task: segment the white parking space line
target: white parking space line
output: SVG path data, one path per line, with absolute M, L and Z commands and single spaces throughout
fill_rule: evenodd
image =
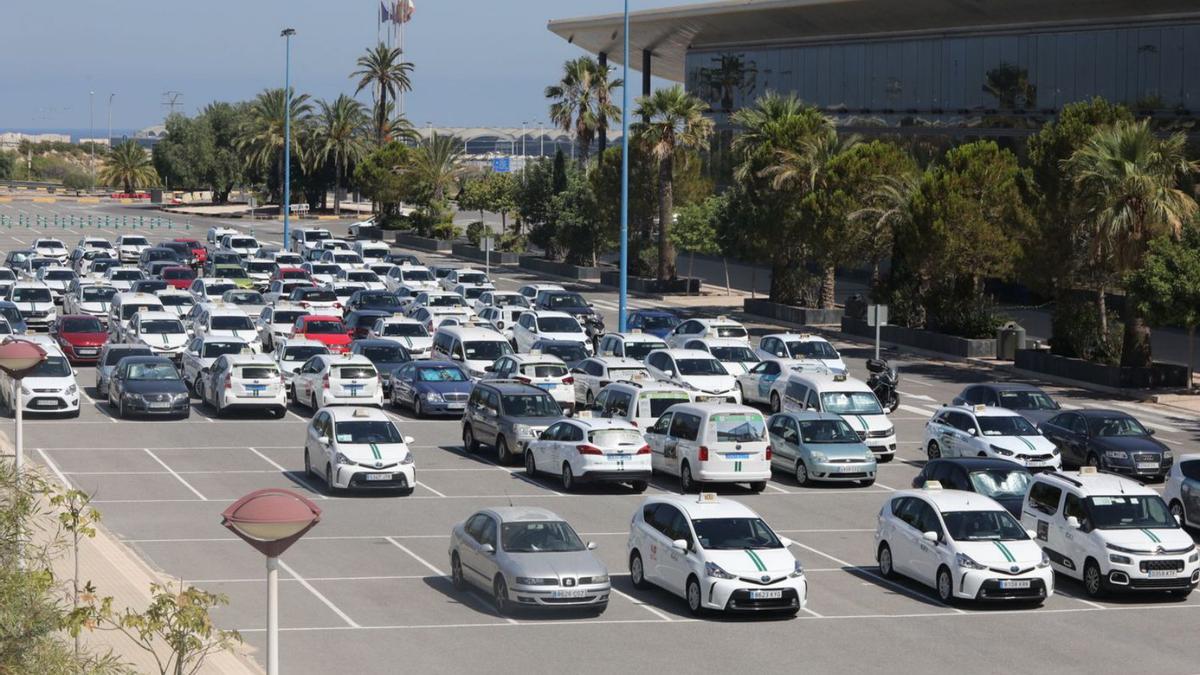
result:
M 208 499 L 185 479 L 174 470 L 156 455 L 148 448 L 142 448 L 147 454 L 177 479 L 194 494 L 203 501 L 208 501 Z
M 868 575 L 880 582 L 902 593 L 923 601 L 929 601 L 949 609 L 958 614 L 967 614 L 964 610 L 949 606 L 932 597 L 921 594 L 900 584 L 885 578 L 874 569 L 854 565 L 812 547 L 799 542 L 792 542 L 797 546 L 824 557 L 844 566 L 848 570 L 856 570 Z
M 448 578 L 449 575 L 421 557 L 395 539 L 395 537 L 387 536 L 384 539 L 407 554 L 425 567 L 433 572 L 440 577 Z
M 802 610 L 814 618 L 825 618 L 824 616 L 806 607 Z
M 303 485 L 309 489 L 316 498 L 326 500 L 330 498 L 320 490 L 317 486 L 310 482 L 309 478 L 299 473 L 293 472 L 280 465 L 253 447 L 246 448 L 259 457 L 290 479 Z
M 334 577 L 305 577 L 308 582 L 337 582 L 370 581 L 417 580 L 428 579 L 428 575 L 388 575 L 384 576 L 356 576 Z M 260 576 L 255 578 L 197 579 L 188 579 L 188 584 L 221 584 L 244 583 L 256 583 L 261 584 L 263 580 Z M 298 579 L 281 578 L 280 582 L 298 582 Z
M 773 490 L 777 492 L 788 494 L 793 494 L 789 491 L 774 485 L 772 481 L 767 481 L 766 487 Z
M 929 396 L 911 393 L 898 390 L 897 394 L 898 393 L 902 396 L 930 402 L 935 403 L 939 401 L 934 398 Z
M 37 448 L 36 451 L 41 457 L 45 463 L 68 490 L 73 489 L 72 484 L 67 478 L 65 474 L 61 471 L 45 451 L 41 448 Z
M 901 410 L 922 416 L 922 419 L 927 419 L 927 417 L 930 413 L 930 411 L 907 404 L 902 403 L 898 406 Z
M 359 624 L 354 621 L 344 612 L 324 595 L 283 561 L 279 560 L 279 566 L 290 575 L 324 604 L 336 614 L 352 628 L 362 628 Z
M 675 620 L 667 614 L 640 600 L 613 587 L 610 587 L 610 593 L 625 598 L 633 604 L 639 606 L 658 617 L 664 621 L 670 622 Z
M 1089 606 L 1097 609 L 1104 610 L 1108 609 L 1108 607 L 1068 593 L 1063 592 L 1056 584 L 1053 594 L 1072 599 Z

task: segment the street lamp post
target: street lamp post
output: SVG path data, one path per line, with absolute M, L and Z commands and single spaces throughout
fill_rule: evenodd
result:
M 620 332 L 625 332 L 627 327 L 627 287 L 628 265 L 628 223 L 629 201 L 628 189 L 629 171 L 629 66 L 629 0 L 624 0 L 623 27 L 623 71 L 622 138 L 620 229 L 619 313 L 618 320 Z
M 11 405 L 14 410 L 15 424 L 15 448 L 14 471 L 16 478 L 20 481 L 23 462 L 23 403 L 21 399 L 22 380 L 33 372 L 47 358 L 47 354 L 40 346 L 25 340 L 9 338 L 0 344 L 0 369 L 12 379 Z M 17 543 L 17 554 L 18 566 L 23 568 L 23 542 L 18 532 Z
M 112 101 L 115 96 L 115 92 L 110 94 L 108 101 L 107 114 L 107 127 L 108 131 L 107 134 L 108 144 L 111 150 L 112 144 L 112 128 L 111 119 Z
M 286 28 L 281 31 L 281 36 L 285 38 L 285 97 L 284 101 L 285 123 L 284 156 L 283 213 L 283 245 L 286 250 L 290 245 L 290 147 L 291 143 L 290 126 L 291 111 L 290 106 L 291 99 L 290 80 L 290 38 L 297 32 L 292 28 Z
M 89 91 L 89 138 L 91 145 L 90 162 L 91 186 L 94 191 L 95 187 L 95 149 L 94 126 L 94 91 Z
M 279 556 L 320 521 L 321 511 L 312 501 L 290 490 L 270 488 L 251 492 L 235 502 L 222 513 L 222 525 L 266 556 L 268 591 L 267 614 L 267 675 L 279 675 L 278 633 L 278 578 Z
M 538 123 L 539 137 L 539 158 L 543 160 L 545 156 L 544 151 L 544 145 L 545 135 L 543 130 L 544 126 L 543 122 L 539 121 Z

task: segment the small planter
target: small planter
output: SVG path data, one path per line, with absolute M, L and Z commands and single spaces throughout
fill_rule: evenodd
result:
M 518 264 L 522 268 L 538 272 L 581 281 L 599 282 L 603 268 L 597 267 L 589 267 L 572 265 L 568 263 L 550 261 L 540 257 L 528 255 L 520 255 Z
M 1191 379 L 1190 369 L 1186 365 L 1166 362 L 1154 362 L 1150 368 L 1132 368 L 1095 363 L 1080 359 L 1056 355 L 1046 350 L 1017 350 L 1015 368 L 1065 379 L 1120 389 L 1145 389 L 1186 387 Z
M 881 340 L 888 342 L 961 358 L 996 358 L 996 342 L 995 338 L 983 339 L 970 339 L 923 330 L 896 326 L 883 326 L 880 331 Z M 874 338 L 875 328 L 867 325 L 865 321 L 843 318 L 841 322 L 841 328 L 843 332 L 863 337 Z
M 627 289 L 633 292 L 656 295 L 678 294 L 699 295 L 701 283 L 700 278 L 680 278 L 663 281 L 653 278 L 629 276 L 627 280 Z M 600 276 L 600 285 L 619 289 L 620 281 L 620 272 L 616 270 L 603 270 Z
M 516 253 L 510 252 L 492 251 L 489 258 L 482 249 L 466 243 L 454 243 L 452 246 L 453 255 L 464 258 L 480 262 L 484 262 L 490 260 L 490 264 L 495 265 L 517 265 L 519 262 L 520 255 Z
M 746 298 L 744 302 L 744 312 L 790 323 L 804 325 L 836 325 L 842 322 L 844 314 L 844 309 L 824 309 L 799 307 L 777 303 L 768 300 Z
M 397 232 L 395 235 L 395 242 L 398 246 L 439 253 L 448 253 L 452 252 L 452 244 L 454 243 L 449 240 L 441 240 L 419 236 L 408 232 Z

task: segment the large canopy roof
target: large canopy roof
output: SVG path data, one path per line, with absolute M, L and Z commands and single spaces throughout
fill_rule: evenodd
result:
M 840 40 L 900 34 L 942 33 L 978 29 L 1016 29 L 1042 24 L 1095 24 L 1135 21 L 1161 20 L 1200 15 L 1198 0 L 724 0 L 631 13 L 631 68 L 640 66 L 642 49 L 653 52 L 652 74 L 678 82 L 684 79 L 684 60 L 687 50 L 777 43 Z M 549 21 L 548 30 L 592 53 L 606 52 L 612 62 L 622 61 L 623 23 L 621 13 L 609 15 Z

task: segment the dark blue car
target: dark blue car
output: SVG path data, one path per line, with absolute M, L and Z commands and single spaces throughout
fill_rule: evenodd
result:
M 664 339 L 680 322 L 680 318 L 670 311 L 655 309 L 636 309 L 629 313 L 627 319 L 627 326 L 628 330 L 639 329 L 644 333 Z
M 412 356 L 403 346 L 392 340 L 374 339 L 360 339 L 352 342 L 349 350 L 351 354 L 356 354 L 365 356 L 375 365 L 383 385 L 383 393 L 385 397 L 390 396 L 391 384 L 391 374 L 402 365 L 413 361 Z
M 462 415 L 473 385 L 472 380 L 458 364 L 450 361 L 420 360 L 406 363 L 392 373 L 390 402 L 396 408 L 409 407 L 418 418 L 430 415 Z

